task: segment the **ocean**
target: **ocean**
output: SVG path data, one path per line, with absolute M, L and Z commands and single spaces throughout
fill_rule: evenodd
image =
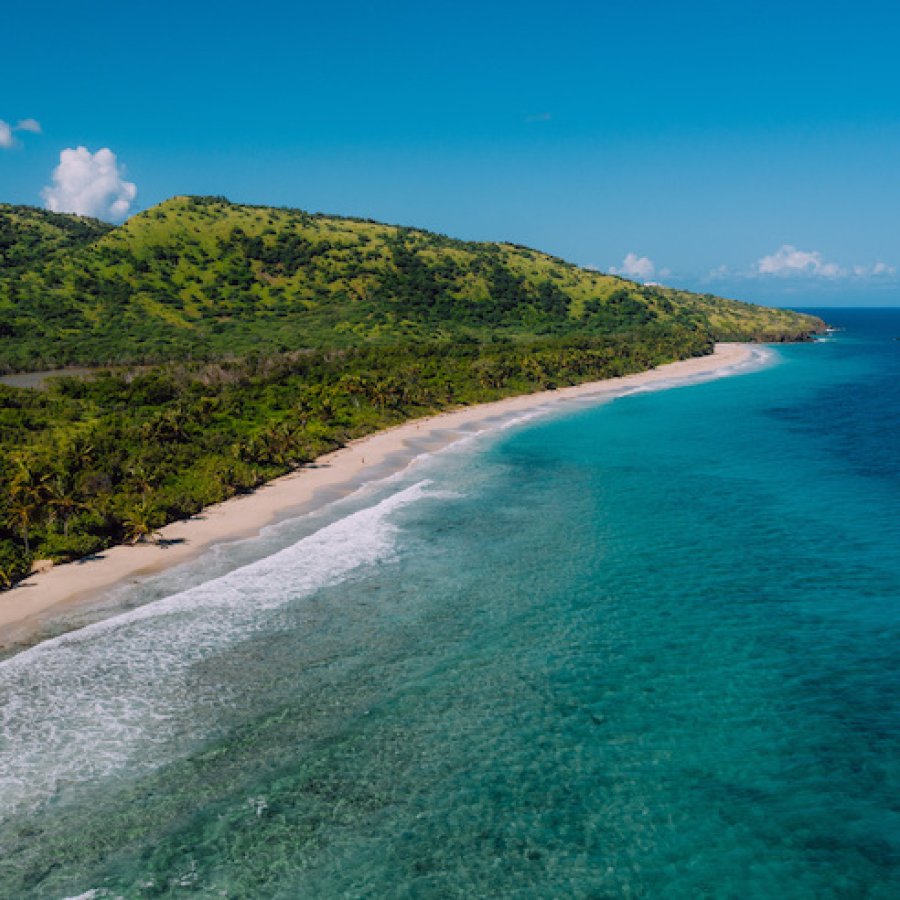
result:
M 0 662 L 0 897 L 582 897 L 889 898 L 900 892 L 900 310 L 828 310 L 819 313 L 842 330 L 814 343 L 764 348 L 745 372 L 686 386 L 639 392 L 599 405 L 573 405 L 460 440 L 311 514 L 280 522 L 252 541 L 230 544 L 116 596 L 113 613 Z

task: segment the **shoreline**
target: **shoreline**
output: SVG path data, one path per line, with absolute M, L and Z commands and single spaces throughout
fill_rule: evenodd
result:
M 118 545 L 86 559 L 60 565 L 30 576 L 0 596 L 0 651 L 5 653 L 34 642 L 54 618 L 93 605 L 108 591 L 124 583 L 150 576 L 190 561 L 215 545 L 250 538 L 291 511 L 309 512 L 331 501 L 317 502 L 321 493 L 343 489 L 348 492 L 359 479 L 407 452 L 412 442 L 438 437 L 441 431 L 467 426 L 489 425 L 496 417 L 521 413 L 549 411 L 568 401 L 613 399 L 621 394 L 673 380 L 673 387 L 724 374 L 753 360 L 752 344 L 718 343 L 713 354 L 679 361 L 635 374 L 457 408 L 407 422 L 357 439 L 301 468 L 268 482 L 249 494 L 240 495 L 210 507 L 190 519 L 173 522 L 158 531 L 162 544 Z M 456 441 L 453 436 L 436 449 Z

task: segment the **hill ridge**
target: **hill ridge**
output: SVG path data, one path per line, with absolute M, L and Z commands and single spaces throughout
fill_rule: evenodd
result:
M 644 285 L 589 269 L 517 243 L 466 241 L 422 229 L 289 208 L 235 204 L 222 197 L 179 195 L 141 212 L 115 228 L 83 220 L 80 240 L 48 242 L 45 256 L 32 251 L 24 265 L 0 267 L 0 370 L 36 369 L 75 364 L 149 364 L 188 359 L 213 360 L 229 353 L 272 352 L 403 343 L 409 341 L 510 340 L 519 344 L 543 335 L 597 337 L 653 326 L 701 331 L 711 340 L 743 339 L 762 340 L 801 339 L 821 324 L 810 317 L 665 287 Z M 0 206 L 0 235 L 11 214 Z

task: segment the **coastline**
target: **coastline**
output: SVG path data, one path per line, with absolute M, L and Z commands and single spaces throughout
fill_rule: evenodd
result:
M 0 596 L 0 652 L 31 642 L 54 617 L 93 604 L 103 593 L 125 582 L 149 576 L 191 560 L 214 545 L 251 537 L 291 510 L 314 507 L 319 493 L 347 488 L 407 450 L 411 442 L 437 438 L 439 432 L 462 427 L 490 426 L 490 420 L 502 416 L 550 410 L 567 401 L 612 399 L 620 394 L 672 381 L 672 386 L 714 376 L 749 362 L 753 356 L 752 344 L 719 343 L 711 355 L 674 362 L 640 373 L 449 410 L 368 435 L 320 458 L 312 464 L 268 482 L 250 494 L 241 495 L 207 508 L 195 517 L 169 524 L 158 531 L 163 544 L 118 545 L 84 560 L 63 564 L 33 575 Z

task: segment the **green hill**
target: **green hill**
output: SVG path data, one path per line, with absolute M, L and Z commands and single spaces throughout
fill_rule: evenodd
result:
M 210 360 L 236 354 L 406 343 L 410 341 L 509 340 L 526 343 L 545 335 L 609 336 L 638 330 L 688 330 L 712 339 L 776 340 L 797 339 L 817 326 L 809 317 L 666 288 L 650 287 L 584 269 L 539 252 L 511 244 L 470 243 L 419 230 L 291 210 L 236 205 L 220 198 L 176 197 L 112 229 L 91 220 L 16 207 L 0 207 L 0 234 L 19 238 L 6 243 L 9 262 L 0 267 L 0 371 L 36 369 L 75 364 L 130 364 L 192 359 Z
M 6 278 L 47 259 L 62 251 L 73 250 L 88 244 L 112 230 L 112 226 L 95 219 L 79 216 L 54 213 L 32 207 L 0 204 L 0 278 Z

